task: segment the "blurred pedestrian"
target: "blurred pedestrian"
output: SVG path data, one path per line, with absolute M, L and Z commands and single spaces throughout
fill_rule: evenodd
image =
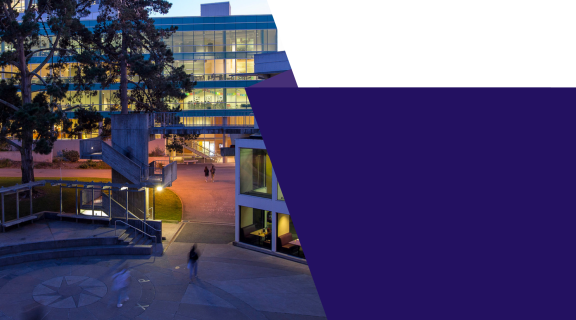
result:
M 206 165 L 204 170 L 205 176 L 205 181 L 206 183 L 209 175 L 210 170 L 209 172 L 209 170 Z
M 211 175 L 212 182 L 214 182 L 214 177 L 216 170 L 213 164 L 212 167 L 210 171 Z
M 123 303 L 129 300 L 128 293 L 128 288 L 130 284 L 131 280 L 131 276 L 129 271 L 125 268 L 111 277 L 114 279 L 112 290 L 114 291 L 118 291 L 118 298 L 117 307 L 119 308 L 123 306 Z
M 193 276 L 195 278 L 197 277 L 198 263 L 199 255 L 196 251 L 196 244 L 194 244 L 191 249 L 189 253 L 188 269 L 190 270 L 190 280 L 193 280 Z

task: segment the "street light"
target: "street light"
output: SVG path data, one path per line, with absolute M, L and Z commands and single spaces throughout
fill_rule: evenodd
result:
M 162 191 L 163 187 L 161 186 L 157 186 L 156 190 L 158 191 Z

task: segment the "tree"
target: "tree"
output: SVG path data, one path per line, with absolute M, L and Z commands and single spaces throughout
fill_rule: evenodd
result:
M 120 87 L 115 96 L 120 100 L 121 114 L 127 114 L 129 104 L 134 105 L 136 111 L 148 112 L 161 111 L 176 111 L 166 102 L 172 99 L 184 99 L 186 91 L 190 91 L 195 84 L 185 72 L 183 66 L 177 68 L 173 67 L 173 54 L 163 41 L 171 36 L 178 29 L 174 26 L 164 29 L 154 27 L 154 20 L 149 16 L 152 12 L 166 14 L 172 5 L 167 0 L 141 0 L 137 1 L 115 0 L 100 0 L 98 20 L 92 32 L 82 34 L 78 41 L 83 50 L 75 55 L 75 59 L 83 65 L 82 74 L 77 74 L 75 80 L 84 90 L 88 90 L 97 82 L 105 89 L 118 82 Z
M 164 135 L 167 139 L 166 144 L 166 148 L 170 153 L 170 151 L 174 151 L 178 153 L 183 153 L 183 151 L 185 144 L 187 140 L 193 140 L 198 138 L 199 134 L 166 134 L 168 135 Z
M 0 81 L 0 116 L 2 123 L 0 131 L 0 140 L 10 145 L 21 152 L 22 172 L 22 183 L 34 181 L 33 162 L 33 152 L 49 154 L 58 135 L 55 125 L 66 121 L 63 107 L 69 87 L 61 77 L 61 72 L 67 68 L 73 48 L 69 39 L 85 34 L 88 30 L 79 20 L 87 15 L 94 0 L 44 0 L 30 1 L 26 7 L 24 0 L 0 0 L 0 38 L 8 49 L 0 54 L 0 72 L 10 79 Z M 30 59 L 39 55 L 45 57 L 39 65 L 31 67 Z M 33 78 L 39 83 L 33 85 Z M 13 141 L 14 137 L 20 142 Z M 33 92 L 37 93 L 34 97 Z
M 103 116 L 94 108 L 80 108 L 75 111 L 75 119 L 77 119 L 76 123 L 69 121 L 65 122 L 63 126 L 63 132 L 69 135 L 77 137 L 77 139 L 82 139 L 82 133 L 91 133 L 100 128 L 100 125 L 103 121 Z

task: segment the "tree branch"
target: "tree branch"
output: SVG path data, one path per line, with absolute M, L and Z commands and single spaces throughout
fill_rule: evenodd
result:
M 30 72 L 30 76 L 31 75 L 38 77 L 38 80 L 39 78 L 41 82 L 46 86 L 48 86 L 48 85 L 42 78 L 42 77 L 35 72 Z
M 30 59 L 33 55 L 39 52 L 43 51 L 47 51 L 52 50 L 59 51 L 63 50 L 65 51 L 74 52 L 74 51 L 69 49 L 55 48 L 46 48 L 42 49 L 39 49 L 34 51 L 26 56 L 26 60 Z
M 17 111 L 20 109 L 11 104 L 1 99 L 0 98 L 0 103 L 1 103 L 15 110 L 16 111 Z
M 53 55 L 55 51 L 55 48 L 51 48 L 52 50 L 48 56 L 46 58 L 36 69 L 32 71 L 32 73 L 36 73 L 39 71 L 49 62 Z M 55 43 L 58 43 L 61 35 L 59 32 L 56 38 Z

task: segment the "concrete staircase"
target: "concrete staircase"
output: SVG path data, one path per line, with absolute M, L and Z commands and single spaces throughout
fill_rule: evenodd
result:
M 192 153 L 198 157 L 205 159 L 210 160 L 215 163 L 221 162 L 221 156 L 205 148 L 194 141 L 189 141 L 188 144 L 183 146 L 184 152 Z
M 100 159 L 110 166 L 114 170 L 120 173 L 133 184 L 139 184 L 144 186 L 148 185 L 152 186 L 156 185 L 171 186 L 172 182 L 177 178 L 177 167 L 176 163 L 171 163 L 163 167 L 160 172 L 156 172 L 154 162 L 148 164 L 142 162 L 137 159 L 128 151 L 123 149 L 119 146 L 113 144 L 112 146 L 98 138 L 94 139 L 86 139 L 80 141 L 80 159 Z
M 0 266 L 10 265 L 42 260 L 94 256 L 121 255 L 144 255 L 148 256 L 153 254 L 153 241 L 144 235 L 131 228 L 118 228 L 119 237 L 103 237 L 81 238 L 36 242 L 18 244 L 0 247 Z

